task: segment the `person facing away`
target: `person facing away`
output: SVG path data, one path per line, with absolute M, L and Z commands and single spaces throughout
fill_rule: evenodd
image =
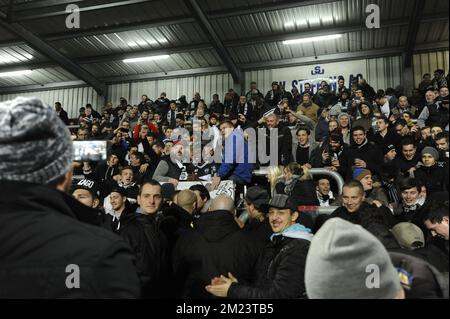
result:
M 96 214 L 86 214 L 84 210 L 78 210 L 80 203 L 68 193 L 72 178 L 73 149 L 69 132 L 54 110 L 36 98 L 18 97 L 14 100 L 0 103 L 0 190 L 0 203 L 2 210 L 0 217 L 0 253 L 2 257 L 0 277 L 0 297 L 5 298 L 135 298 L 140 296 L 139 283 L 132 254 L 121 238 L 98 226 Z

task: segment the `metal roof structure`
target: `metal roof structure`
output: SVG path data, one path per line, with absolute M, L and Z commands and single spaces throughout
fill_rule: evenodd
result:
M 0 77 L 0 92 L 14 92 L 40 88 L 77 86 L 83 83 L 91 86 L 102 95 L 107 84 L 120 82 L 226 72 L 231 74 L 236 83 L 241 82 L 243 71 L 313 63 L 398 55 L 403 55 L 406 68 L 410 65 L 412 53 L 449 49 L 449 0 L 349 0 L 331 1 L 327 0 L 303 1 L 281 0 L 127 0 L 119 1 L 79 0 L 0 0 L 0 73 L 28 69 L 33 71 L 29 74 L 18 77 Z M 367 29 L 365 22 L 367 16 L 366 9 L 369 4 L 379 5 L 381 21 L 379 29 Z M 80 29 L 68 29 L 65 21 L 71 13 L 65 10 L 70 3 L 80 8 Z M 332 35 L 341 34 L 340 38 L 327 41 L 285 45 L 282 41 L 301 38 Z M 168 59 L 125 64 L 124 59 L 168 54 Z

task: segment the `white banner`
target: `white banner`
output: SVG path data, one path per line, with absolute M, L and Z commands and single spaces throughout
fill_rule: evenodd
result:
M 356 78 L 363 78 L 367 75 L 366 64 L 366 60 L 357 60 L 338 63 L 327 63 L 303 66 L 275 69 L 272 72 L 273 80 L 277 81 L 285 87 L 286 91 L 290 91 L 293 87 L 297 87 L 301 93 L 303 90 L 304 83 L 310 83 L 314 94 L 317 91 L 321 81 L 326 80 L 330 85 L 332 90 L 336 89 L 338 79 L 341 75 L 344 78 L 346 87 L 349 88 L 352 80 Z
M 233 181 L 228 180 L 224 180 L 223 182 L 222 180 L 216 190 L 210 192 L 210 195 L 211 199 L 223 194 L 230 196 L 234 201 L 235 193 L 235 187 Z M 207 181 L 196 181 L 194 182 L 179 182 L 177 188 L 175 189 L 179 190 L 183 190 L 188 189 L 192 186 L 195 185 L 202 184 L 205 186 L 211 182 Z

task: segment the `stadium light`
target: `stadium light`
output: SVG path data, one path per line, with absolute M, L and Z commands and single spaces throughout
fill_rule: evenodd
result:
M 33 71 L 31 70 L 18 70 L 20 71 L 16 71 L 4 72 L 0 73 L 0 77 L 13 77 L 23 75 L 27 75 L 31 73 Z
M 306 38 L 287 40 L 283 41 L 282 43 L 286 45 L 315 42 L 337 39 L 342 37 L 342 34 L 332 34 L 334 35 L 319 36 Z
M 166 59 L 170 57 L 169 55 L 160 55 L 156 56 L 152 56 L 135 58 L 125 59 L 122 61 L 125 63 L 134 63 L 139 62 L 152 61 Z

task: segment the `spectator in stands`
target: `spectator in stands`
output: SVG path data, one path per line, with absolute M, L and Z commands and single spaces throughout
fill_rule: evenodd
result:
M 449 155 L 448 156 L 449 148 L 449 136 L 448 132 L 442 132 L 435 135 L 435 141 L 436 147 L 439 152 L 439 162 L 443 162 L 447 163 L 447 167 L 448 167 Z
M 325 108 L 333 106 L 337 101 L 337 99 L 333 91 L 332 93 L 330 87 L 326 81 L 324 84 L 314 96 L 313 101 L 316 104 L 321 108 Z
M 187 162 L 186 151 L 184 147 L 181 142 L 177 141 L 177 144 L 173 146 L 170 151 L 170 155 L 163 156 L 157 166 L 153 175 L 153 179 L 161 183 L 172 183 L 176 187 L 180 178 L 182 173 L 187 174 L 187 168 L 188 164 Z
M 302 101 L 302 96 L 299 91 L 298 88 L 294 86 L 291 90 L 292 96 L 292 102 L 291 109 L 296 110 L 298 106 Z
M 55 102 L 55 110 L 57 113 L 59 117 L 63 122 L 64 124 L 69 125 L 69 121 L 67 112 L 63 109 L 60 102 Z
M 338 120 L 339 128 L 343 136 L 343 142 L 348 145 L 350 145 L 351 139 L 351 118 L 349 114 L 344 112 L 338 115 Z
M 297 112 L 301 111 L 303 115 L 307 116 L 309 118 L 317 124 L 318 120 L 318 116 L 319 106 L 313 103 L 310 95 L 306 93 L 304 93 L 302 98 L 302 102 L 297 108 Z
M 257 87 L 257 83 L 253 81 L 250 84 L 250 89 L 245 95 L 247 99 L 247 101 L 256 101 L 256 99 L 257 97 L 264 98 L 264 96 Z
M 292 146 L 293 161 L 299 164 L 308 168 L 313 168 L 312 163 L 317 163 L 317 158 L 313 157 L 316 156 L 316 157 L 320 156 L 318 150 L 319 145 L 311 139 L 311 134 L 310 130 L 306 127 L 299 127 L 296 132 L 297 142 Z
M 423 185 L 421 181 L 415 178 L 403 178 L 398 181 L 397 185 L 401 195 L 401 202 L 399 206 L 394 210 L 395 217 L 398 222 L 410 222 L 416 225 L 424 231 L 425 231 L 424 226 L 422 221 L 427 209 L 426 200 L 422 194 L 422 189 Z
M 366 101 L 362 101 L 358 106 L 358 110 L 360 115 L 356 117 L 356 121 L 353 124 L 354 127 L 359 126 L 364 128 L 366 133 L 370 136 L 372 136 L 376 130 L 376 123 L 377 119 L 374 114 L 372 106 L 367 102 Z
M 337 172 L 345 179 L 347 175 L 348 163 L 348 155 L 349 149 L 347 145 L 343 142 L 343 138 L 342 134 L 337 131 L 333 131 L 330 136 L 328 144 L 323 144 L 320 150 L 321 157 L 320 162 L 313 163 L 313 167 L 323 167 L 327 169 L 332 171 Z
M 177 106 L 175 100 L 171 100 L 170 103 L 169 109 L 166 118 L 166 120 L 169 128 L 174 129 L 176 125 Z
M 210 285 L 206 286 L 206 290 L 210 293 L 216 296 L 237 299 L 276 299 L 280 298 L 289 299 L 294 298 L 296 299 L 305 297 L 304 279 L 304 267 L 308 250 L 312 235 L 308 229 L 301 225 L 294 222 L 297 220 L 298 215 L 296 208 L 290 201 L 287 195 L 277 195 L 271 199 L 268 205 L 268 216 L 272 229 L 274 233 L 271 237 L 271 242 L 267 247 L 259 260 L 258 267 L 257 278 L 255 282 L 251 285 L 242 282 L 240 278 L 236 278 L 232 273 L 228 272 L 228 277 L 223 276 L 212 278 Z
M 385 145 L 383 148 L 384 162 L 387 163 L 394 163 L 395 160 L 397 156 L 397 152 L 396 147 L 394 144 L 388 144 L 390 145 Z
M 265 100 L 268 105 L 272 108 L 276 107 L 281 100 L 282 100 L 283 94 L 283 93 L 280 86 L 275 80 L 273 83 L 272 81 L 272 88 L 266 93 Z
M 253 186 L 248 188 L 244 198 L 245 208 L 248 214 L 249 220 L 245 225 L 244 230 L 246 231 L 261 244 L 261 250 L 270 242 L 270 238 L 272 231 L 269 221 L 267 217 L 264 205 L 268 204 L 270 198 L 268 192 L 264 189 L 258 186 Z
M 330 115 L 337 116 L 338 116 L 342 113 L 347 112 L 348 108 L 349 100 L 349 93 L 346 89 L 339 93 L 339 99 L 336 104 L 334 104 L 330 110 Z M 339 88 L 338 91 L 336 92 L 339 92 Z
M 431 77 L 430 73 L 426 73 L 424 74 L 423 75 L 422 80 L 419 85 L 418 88 L 421 94 L 424 95 L 429 88 L 430 90 L 433 86 L 431 83 Z
M 316 186 L 316 191 L 317 197 L 319 201 L 319 205 L 322 207 L 328 207 L 334 205 L 334 200 L 335 200 L 333 192 L 331 190 L 330 184 L 330 180 L 326 177 L 319 177 L 321 178 L 317 179 Z
M 433 237 L 439 237 L 445 239 L 445 252 L 449 255 L 449 209 L 448 200 L 444 204 L 440 203 L 436 203 L 431 209 L 429 209 L 427 214 L 423 218 L 425 227 L 430 231 Z
M 236 184 L 243 185 L 250 182 L 252 178 L 253 165 L 250 161 L 249 152 L 249 147 L 247 143 L 244 139 L 242 130 L 238 129 L 235 130 L 233 124 L 229 121 L 225 121 L 220 124 L 220 129 L 223 139 L 225 142 L 224 152 L 221 164 L 218 171 L 218 176 L 213 178 L 213 183 L 214 187 L 217 187 L 222 179 L 226 179 L 234 181 Z
M 220 117 L 223 114 L 224 110 L 224 105 L 220 102 L 218 94 L 215 94 L 214 93 L 212 102 L 210 103 L 209 110 L 209 114 L 212 115 L 214 114 L 216 117 Z
M 375 97 L 376 94 L 374 89 L 369 85 L 365 79 L 360 79 L 358 83 L 358 88 L 362 90 L 363 94 L 364 97 L 366 101 L 373 101 Z
M 305 270 L 305 279 L 306 293 L 310 299 L 333 299 L 337 298 L 350 299 L 405 299 L 405 294 L 400 284 L 399 275 L 391 260 L 389 255 L 385 248 L 376 237 L 360 227 L 355 226 L 339 218 L 333 218 L 325 223 L 313 238 L 307 258 Z M 380 280 L 377 284 L 377 289 L 373 289 L 367 285 L 369 265 L 377 265 Z
M 337 86 L 335 94 L 338 99 L 341 99 L 342 95 L 346 92 L 348 96 L 348 91 L 345 85 L 345 81 L 344 77 L 340 76 L 339 75 L 337 82 Z
M 156 106 L 157 104 L 157 109 L 163 118 L 165 118 L 169 109 L 170 101 L 167 97 L 166 93 L 162 91 L 159 97 L 155 102 Z
M 448 87 L 448 85 L 447 81 L 445 77 L 445 71 L 442 69 L 438 69 L 434 71 L 434 77 L 431 82 L 431 86 L 432 86 L 434 90 L 439 90 L 443 87 Z
M 249 124 L 245 122 L 253 123 L 256 120 L 254 116 L 253 108 L 252 104 L 247 103 L 247 99 L 245 95 L 241 95 L 239 99 L 239 103 L 237 104 L 235 108 L 232 112 L 235 117 L 243 124 Z
M 421 163 L 423 164 L 414 171 L 412 176 L 420 180 L 426 187 L 428 194 L 436 192 L 448 191 L 448 167 L 443 167 L 446 165 L 437 162 L 439 158 L 439 153 L 435 148 L 431 147 L 426 147 L 422 150 L 421 155 L 422 160 Z
M 389 204 L 388 199 L 384 191 L 379 182 L 373 182 L 372 175 L 370 171 L 366 169 L 357 168 L 353 170 L 353 179 L 359 181 L 363 186 L 365 194 L 365 202 L 371 205 L 375 204 L 378 208 L 383 205 L 386 206 Z
M 211 278 L 230 272 L 234 274 L 244 282 L 248 282 L 252 279 L 254 267 L 259 256 L 259 249 L 255 249 L 253 243 L 240 228 L 235 220 L 235 209 L 233 199 L 226 195 L 219 195 L 212 202 L 208 212 L 203 213 L 196 221 L 193 231 L 185 232 L 177 241 L 174 250 L 173 266 L 176 280 L 181 287 L 180 296 L 184 298 L 209 298 L 213 296 L 208 294 L 204 287 L 210 283 Z
M 139 297 L 139 285 L 129 248 L 119 239 L 100 227 L 96 213 L 67 194 L 71 186 L 73 149 L 69 132 L 54 110 L 36 98 L 19 97 L 14 100 L 0 103 L 0 138 L 2 145 L 0 149 L 0 181 L 2 190 L 0 200 L 2 211 L 0 218 L 0 232 L 5 238 L 1 241 L 0 250 L 3 270 L 0 275 L 1 295 L 5 298 L 133 298 Z M 69 264 L 79 265 L 79 289 L 72 289 L 65 285 L 68 276 L 64 268 Z M 105 255 L 105 250 L 111 253 Z M 123 274 L 118 278 L 117 273 Z
M 386 117 L 382 116 L 383 117 L 378 117 L 376 121 L 377 131 L 371 140 L 381 148 L 383 149 L 391 145 L 395 145 L 396 149 L 400 149 L 401 137 L 392 129 L 390 129 L 390 122 Z
M 142 113 L 144 110 L 149 111 L 151 108 L 153 104 L 153 102 L 151 99 L 150 100 L 146 94 L 143 94 L 141 97 L 141 101 L 138 105 L 138 108 L 139 114 L 143 114 Z
M 94 209 L 98 207 L 100 203 L 98 196 L 98 191 L 94 181 L 89 180 L 85 179 L 81 179 L 72 189 L 71 192 L 73 197 L 83 204 Z
M 261 126 L 266 128 L 266 154 L 270 153 L 269 152 L 270 146 L 272 142 L 270 137 L 270 133 L 272 129 L 277 129 L 278 141 L 278 163 L 281 165 L 286 165 L 290 163 L 292 158 L 292 135 L 289 127 L 285 126 L 280 123 L 280 113 L 275 109 L 273 109 L 264 114 L 264 115 L 258 122 Z M 260 164 L 266 164 L 265 162 Z
M 399 168 L 400 172 L 404 175 L 409 175 L 413 171 L 420 160 L 420 155 L 417 151 L 417 147 L 416 143 L 412 137 L 408 137 L 401 139 L 400 147 L 401 151 L 397 157 L 395 161 L 396 166 Z
M 88 140 L 89 138 L 89 130 L 85 128 L 79 128 L 77 132 L 76 139 L 77 141 L 81 141 Z
M 128 213 L 126 221 L 124 220 L 125 225 L 120 227 L 120 235 L 128 245 L 132 248 L 136 258 L 136 266 L 140 280 L 143 298 L 162 298 L 167 297 L 167 288 L 163 289 L 167 284 L 167 271 L 169 267 L 167 255 L 167 241 L 163 234 L 158 231 L 155 217 L 160 209 L 162 203 L 161 188 L 160 184 L 155 181 L 148 181 L 143 183 L 139 191 L 138 202 L 141 214 L 132 213 Z
M 352 130 L 352 135 L 353 143 L 349 150 L 348 161 L 349 169 L 347 172 L 347 174 L 351 172 L 353 167 L 362 168 L 366 168 L 370 170 L 374 175 L 377 171 L 379 166 L 383 161 L 383 156 L 382 152 L 379 147 L 372 142 L 369 142 L 366 136 L 365 128 L 359 126 L 355 126 Z
M 315 186 L 308 168 L 306 167 L 302 168 L 298 163 L 292 163 L 284 167 L 284 172 L 283 179 L 278 180 L 275 186 L 275 190 L 277 194 L 285 194 L 289 196 L 293 202 L 298 206 L 302 205 L 307 206 L 318 206 L 319 204 L 315 190 Z
M 198 185 L 192 185 L 189 189 L 194 192 L 197 198 L 197 213 L 201 213 L 206 212 L 210 205 L 210 198 L 211 200 L 210 194 L 208 190 L 205 186 L 201 184 L 196 184 Z
M 388 227 L 392 227 L 396 222 L 391 212 L 387 207 L 383 206 L 378 207 L 374 205 L 371 205 L 365 201 L 365 193 L 363 185 L 357 180 L 350 180 L 344 184 L 342 196 L 342 206 L 336 209 L 329 217 L 330 218 L 338 217 L 356 224 L 362 225 L 364 221 L 370 217 L 378 217 L 382 223 Z M 363 225 L 366 227 L 369 225 Z
M 380 93 L 375 96 L 375 102 L 382 115 L 387 118 L 389 118 L 391 112 L 390 110 L 389 101 L 387 97 L 383 94 L 385 92 L 381 93 Z
M 426 97 L 427 99 L 427 105 L 424 107 L 417 120 L 418 127 L 430 126 L 430 127 L 434 126 L 438 126 L 442 128 L 442 129 L 447 128 L 448 130 L 449 116 L 449 108 L 448 99 L 436 102 L 428 103 L 429 99 L 430 98 L 435 96 L 433 91 L 427 91 Z
M 399 99 L 398 103 L 392 110 L 392 114 L 393 118 L 391 119 L 395 120 L 399 119 L 405 112 L 409 112 L 413 117 L 416 117 L 418 111 L 416 107 L 417 106 L 413 106 L 409 105 L 408 98 L 405 96 L 400 96 Z

